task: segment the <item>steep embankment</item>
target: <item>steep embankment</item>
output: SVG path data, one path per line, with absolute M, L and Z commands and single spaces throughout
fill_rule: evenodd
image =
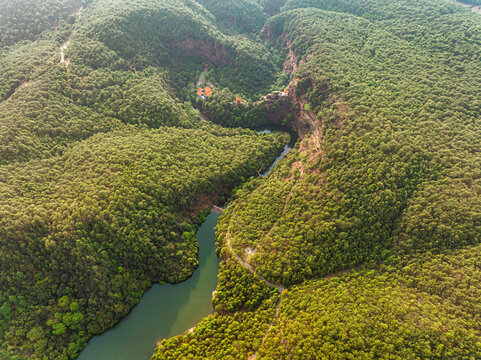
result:
M 423 225 L 413 226 L 412 221 L 418 221 L 411 211 L 422 198 L 416 193 L 416 200 L 409 200 L 415 188 L 439 186 L 439 193 L 445 193 L 445 182 L 455 182 L 452 171 L 438 172 L 442 168 L 448 169 L 452 164 L 446 159 L 436 158 L 436 152 L 456 154 L 448 150 L 453 145 L 439 129 L 441 123 L 419 109 L 431 105 L 420 99 L 421 94 L 433 100 L 432 90 L 447 93 L 455 90 L 459 96 L 458 103 L 464 97 L 458 81 L 444 82 L 443 76 L 452 77 L 440 68 L 435 73 L 439 78 L 427 80 L 433 88 L 416 84 L 420 78 L 427 54 L 409 49 L 408 43 L 381 30 L 360 30 L 370 26 L 364 19 L 352 18 L 348 28 L 341 29 L 332 22 L 346 16 L 320 11 L 304 10 L 287 13 L 272 21 L 284 21 L 284 29 L 293 41 L 294 47 L 306 61 L 297 71 L 299 79 L 292 89 L 297 107 L 303 106 L 312 141 L 305 143 L 297 154 L 292 154 L 277 173 L 245 200 L 245 206 L 232 226 L 232 246 L 241 253 L 248 247 L 258 250 L 250 262 L 261 274 L 274 282 L 293 283 L 306 277 L 323 275 L 358 264 L 370 258 L 382 255 L 382 250 L 392 248 L 394 234 L 403 247 L 431 248 L 434 239 L 418 234 L 416 245 L 407 239 L 414 234 L 409 229 L 423 229 Z M 278 203 L 268 210 L 262 203 L 271 204 L 262 194 L 270 194 L 269 187 L 285 190 L 286 195 L 294 193 L 287 205 Z M 319 31 L 337 40 L 320 48 L 305 48 L 305 39 Z M 480 136 L 474 127 L 451 118 L 444 121 L 444 129 L 463 127 L 467 135 L 474 138 Z M 395 109 L 391 100 L 397 96 L 405 95 L 405 104 L 415 101 L 412 95 L 415 90 L 418 94 L 417 101 L 419 108 L 414 114 L 412 105 Z M 387 55 L 397 46 L 404 59 L 392 59 L 393 67 L 386 68 Z M 469 122 L 480 106 L 465 111 L 457 107 L 451 108 Z M 468 225 L 472 221 L 468 215 L 461 231 L 463 238 L 477 238 Z M 473 85 L 470 89 L 474 91 L 476 87 L 467 77 L 473 75 L 474 64 L 466 71 L 460 68 L 457 74 Z M 465 148 L 465 140 L 459 139 L 458 145 L 473 164 L 476 155 Z M 363 80 L 358 74 L 370 67 L 377 69 L 371 80 Z M 424 117 L 426 133 L 437 132 L 438 136 L 419 134 L 417 121 Z M 466 38 L 467 53 L 476 43 Z M 343 49 L 342 55 L 329 56 L 334 49 Z M 403 121 L 399 117 L 403 111 L 413 120 Z M 314 110 L 322 121 L 307 115 Z M 407 73 L 413 73 L 416 80 L 402 76 Z M 453 52 L 452 61 L 463 60 Z M 449 98 L 440 96 L 439 106 Z M 436 56 L 449 56 L 449 50 Z M 438 245 L 446 238 L 440 234 Z M 436 201 L 445 212 L 450 210 Z M 453 246 L 450 240 L 443 247 Z M 377 46 L 369 51 L 372 42 Z M 445 178 L 437 183 L 436 177 Z M 428 68 L 437 66 L 429 62 Z M 393 153 L 392 145 L 399 149 Z M 396 178 L 391 178 L 395 168 Z M 451 193 L 452 200 L 458 196 Z M 337 234 L 343 235 L 341 242 Z M 462 240 L 457 246 L 465 244 Z

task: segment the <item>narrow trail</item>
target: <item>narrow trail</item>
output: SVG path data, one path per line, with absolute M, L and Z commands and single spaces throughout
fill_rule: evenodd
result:
M 61 44 L 60 49 L 60 63 L 65 65 L 67 71 L 67 75 L 66 82 L 67 87 L 70 87 L 70 71 L 69 67 L 70 63 L 70 58 L 65 56 L 65 52 L 68 48 L 70 44 L 70 40 L 72 35 L 71 33 L 67 38 L 65 42 Z M 76 11 L 71 14 L 72 15 L 77 17 L 77 21 L 81 16 L 81 13 L 83 9 L 83 6 L 80 6 Z
M 275 320 L 278 316 L 280 311 L 281 296 L 280 295 L 278 301 L 276 305 L 275 314 L 270 323 L 261 341 L 261 346 L 260 344 L 259 349 L 261 348 L 267 338 L 268 334 L 270 330 L 274 324 Z M 258 351 L 255 352 L 255 353 L 248 358 L 248 360 L 253 360 L 257 359 L 258 353 Z
M 196 87 L 200 87 L 202 83 L 206 73 L 207 73 L 208 69 L 208 67 L 205 67 L 203 71 L 200 75 L 198 81 L 196 85 Z
M 321 127 L 318 123 L 318 122 L 309 111 L 303 110 L 302 113 L 306 115 L 308 120 L 308 122 L 312 130 L 312 134 L 314 135 L 316 142 L 316 148 L 318 151 L 321 147 L 322 137 Z
M 71 60 L 68 57 L 66 60 L 65 55 L 65 49 L 66 51 L 70 43 L 70 37 L 68 37 L 66 41 L 60 46 L 60 63 L 65 63 L 67 68 Z
M 230 225 L 229 227 L 226 234 L 226 243 L 230 251 L 234 257 L 240 264 L 254 275 L 267 284 L 272 287 L 276 287 L 281 293 L 285 288 L 283 285 L 275 284 L 267 280 L 257 273 L 249 263 L 245 261 L 239 256 L 237 254 L 234 250 L 231 244 L 231 239 L 229 235 L 230 233 Z
M 280 306 L 282 299 L 282 295 L 285 288 L 283 285 L 273 283 L 267 280 L 257 273 L 253 267 L 248 262 L 243 260 L 234 250 L 231 243 L 231 235 L 230 237 L 231 228 L 229 224 L 226 234 L 226 244 L 234 258 L 247 270 L 270 286 L 276 287 L 279 291 L 280 295 L 275 308 L 275 313 L 264 334 L 260 345 L 256 352 L 247 359 L 249 360 L 253 360 L 257 359 L 259 350 L 265 342 L 268 336 L 268 335 L 280 313 Z M 315 145 L 317 150 L 321 150 L 322 136 L 322 124 L 308 111 L 304 110 L 301 106 L 303 105 L 302 101 L 298 101 L 299 111 L 300 115 L 304 117 L 310 128 L 315 139 Z M 295 73 L 297 70 L 297 58 L 287 37 L 285 40 L 289 50 L 288 59 L 284 65 L 284 70 L 291 73 Z M 285 213 L 290 199 L 293 197 L 297 182 L 293 185 L 290 191 L 286 197 L 285 203 L 281 212 L 281 215 Z M 276 227 L 278 221 L 276 221 L 266 234 L 263 237 L 269 236 Z M 296 93 L 293 90 L 291 93 Z M 292 84 L 294 86 L 294 90 L 296 85 Z
M 226 237 L 226 243 L 231 253 L 234 257 L 240 264 L 254 275 L 267 284 L 272 287 L 276 287 L 279 291 L 279 298 L 276 305 L 275 309 L 275 313 L 264 334 L 259 349 L 264 343 L 270 330 L 273 326 L 276 318 L 277 318 L 280 311 L 280 307 L 282 296 L 283 291 L 286 290 L 284 286 L 279 284 L 275 284 L 267 280 L 257 273 L 249 263 L 240 258 L 234 250 L 231 244 L 230 231 L 230 225 L 227 230 Z M 249 360 L 255 360 L 258 355 L 258 351 L 257 351 L 247 359 Z
M 70 43 L 70 36 L 69 36 L 64 43 L 61 44 L 59 49 L 60 53 L 60 63 L 65 63 L 68 72 L 69 62 L 70 64 L 70 59 L 65 57 L 65 51 L 68 47 Z M 6 101 L 10 99 L 16 91 L 20 90 L 31 85 L 34 82 L 30 81 L 22 81 L 18 86 L 11 91 L 2 99 L 0 99 L 0 102 Z M 81 6 L 80 8 L 76 10 L 71 14 L 70 15 L 78 16 L 80 17 L 83 7 Z M 67 78 L 67 83 L 69 83 L 68 80 Z
M 226 244 L 230 252 L 237 262 L 259 279 L 272 287 L 276 287 L 279 291 L 280 295 L 275 308 L 275 313 L 266 330 L 262 338 L 261 344 L 255 353 L 248 358 L 248 360 L 253 360 L 257 359 L 259 350 L 265 342 L 276 320 L 279 316 L 282 297 L 285 287 L 279 284 L 275 284 L 267 280 L 255 271 L 255 270 L 249 262 L 242 259 L 233 249 L 231 239 L 231 225 L 229 224 L 226 233 Z M 311 112 L 303 108 L 304 102 L 300 99 L 294 99 L 298 107 L 300 116 L 302 116 L 309 125 L 313 136 L 315 140 L 315 144 L 316 150 L 320 150 L 323 138 L 322 133 L 323 123 L 316 118 Z M 290 73 L 295 73 L 298 67 L 297 58 L 293 50 L 289 40 L 285 37 L 285 41 L 289 51 L 288 58 L 284 65 L 284 70 Z M 285 203 L 280 216 L 284 214 L 291 198 L 293 197 L 297 183 L 297 180 L 286 197 Z M 277 220 L 264 236 L 269 236 L 272 231 L 276 228 Z M 199 78 L 198 86 L 200 86 L 203 77 L 207 69 L 206 68 Z M 296 89 L 297 81 L 291 84 L 292 91 Z M 201 117 L 207 119 L 202 114 Z M 295 90 L 290 92 L 294 94 Z M 280 329 L 282 338 L 282 328 L 281 331 Z M 235 212 L 235 208 L 232 210 Z
M 38 81 L 22 81 L 21 83 L 14 88 L 2 99 L 0 99 L 0 102 L 6 101 L 10 99 L 16 92 L 25 88 L 37 82 Z
M 291 188 L 291 189 L 287 196 L 282 210 L 279 216 L 278 215 L 278 220 L 274 222 L 274 223 L 270 230 L 264 235 L 264 238 L 270 236 L 271 232 L 275 229 L 278 222 L 285 213 L 286 210 L 290 200 L 294 194 L 294 189 L 298 183 L 298 180 L 296 180 L 296 181 Z

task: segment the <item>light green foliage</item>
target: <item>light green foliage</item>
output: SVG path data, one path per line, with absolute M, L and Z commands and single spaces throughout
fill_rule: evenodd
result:
M 40 40 L 34 43 L 22 43 L 11 47 L 8 51 L 0 52 L 0 100 L 4 100 L 11 96 L 22 83 L 24 87 L 31 85 L 30 80 L 38 78 L 40 74 L 46 71 L 46 64 L 52 61 L 49 55 L 57 50 L 57 45 L 54 41 L 44 40 Z
M 394 266 L 384 266 L 370 270 L 355 271 L 349 274 L 322 280 L 310 281 L 292 288 L 283 296 L 278 321 L 259 352 L 259 359 L 317 359 L 321 358 L 362 359 L 384 358 L 395 359 L 466 359 L 481 357 L 479 306 L 477 299 L 481 291 L 480 281 L 481 272 L 477 265 L 481 259 L 480 247 L 476 246 L 452 254 L 436 256 L 426 255 Z
M 34 1 L 2 2 L 0 15 L 0 359 L 74 359 L 91 336 L 105 330 L 126 314 L 153 282 L 178 282 L 189 276 L 197 264 L 196 232 L 199 197 L 216 199 L 268 165 L 283 145 L 283 138 L 224 128 L 202 121 L 190 105 L 200 106 L 215 123 L 231 127 L 260 125 L 267 115 L 258 97 L 291 82 L 296 110 L 281 116 L 305 131 L 303 139 L 267 178 L 251 180 L 237 190 L 217 227 L 217 251 L 221 261 L 217 291 L 213 299 L 215 313 L 185 335 L 162 341 L 153 359 L 241 359 L 257 354 L 257 359 L 378 358 L 407 359 L 429 358 L 464 359 L 481 357 L 479 306 L 481 218 L 481 123 L 481 24 L 479 16 L 453 0 L 250 0 L 236 1 L 152 0 Z M 195 84 L 205 64 L 209 64 L 208 78 L 217 86 L 207 103 L 195 104 Z M 281 73 L 287 43 L 297 59 L 284 67 L 297 69 L 294 74 Z M 275 311 L 280 295 L 261 278 L 291 287 L 281 294 L 279 312 Z M 70 39 L 65 55 L 70 64 L 60 63 L 59 46 Z M 228 242 L 241 260 L 249 262 L 255 274 L 243 267 L 231 253 Z M 262 41 L 256 35 L 267 21 Z M 237 93 L 244 98 L 242 105 L 234 104 Z M 81 16 L 69 15 L 84 4 Z M 350 268 L 348 275 L 335 273 Z M 306 111 L 318 118 L 307 119 Z
M 108 131 L 124 123 L 142 124 L 156 128 L 163 125 L 189 127 L 197 127 L 199 123 L 186 108 L 178 103 L 177 91 L 187 100 L 194 100 L 184 94 L 195 94 L 194 88 L 178 82 L 176 74 L 184 59 L 188 65 L 193 57 L 201 64 L 213 61 L 219 66 L 214 72 L 219 84 L 252 96 L 268 88 L 277 71 L 268 50 L 260 43 L 241 37 L 224 35 L 214 25 L 212 16 L 200 4 L 176 0 L 162 1 L 138 1 L 134 2 L 101 0 L 94 2 L 85 7 L 80 16 L 71 17 L 71 23 L 65 23 L 54 30 L 42 32 L 42 39 L 34 43 L 20 43 L 0 53 L 0 100 L 5 100 L 0 103 L 0 163 L 54 155 L 63 151 L 69 142 L 84 139 L 98 132 Z M 69 37 L 70 41 L 64 55 L 69 61 L 68 69 L 60 61 L 59 47 Z M 189 74 L 193 84 L 198 75 L 197 68 Z
M 99 134 L 73 146 L 61 156 L 27 162 L 20 167 L 15 163 L 1 168 L 0 187 L 0 227 L 3 240 L 0 253 L 1 271 L 1 340 L 31 355 L 45 353 L 54 358 L 69 342 L 79 340 L 84 345 L 89 337 L 106 329 L 127 313 L 131 306 L 138 302 L 143 291 L 154 281 L 178 282 L 189 276 L 197 265 L 197 244 L 195 236 L 181 236 L 185 229 L 193 229 L 195 225 L 189 217 L 181 214 L 195 207 L 197 198 L 209 194 L 214 201 L 220 189 L 231 189 L 242 175 L 254 174 L 268 156 L 271 160 L 281 145 L 274 137 L 259 136 L 247 130 L 229 130 L 207 125 L 204 130 L 183 129 L 164 127 L 157 130 L 138 130 L 132 127 L 106 134 Z M 39 324 L 39 335 L 33 335 L 29 324 Z M 45 345 L 37 349 L 36 342 L 41 342 Z
M 236 287 L 244 277 L 226 250 L 227 237 L 238 256 L 249 263 L 257 273 L 271 281 L 291 286 L 282 294 L 279 315 L 272 317 L 273 324 L 263 341 L 255 343 L 252 349 L 259 359 L 475 359 L 481 356 L 479 308 L 480 284 L 481 194 L 479 156 L 481 104 L 478 98 L 480 78 L 481 24 L 478 16 L 454 1 L 380 1 L 288 0 L 279 15 L 268 20 L 274 45 L 283 36 L 287 36 L 298 59 L 296 97 L 308 104 L 319 120 L 320 128 L 313 131 L 281 162 L 267 179 L 256 179 L 240 189 L 220 220 L 217 232 L 222 264 L 219 286 Z M 182 339 L 192 345 L 196 333 L 175 339 L 177 358 L 183 358 Z M 221 358 L 227 349 L 219 341 L 210 358 Z M 164 359 L 165 349 L 175 343 L 165 342 L 153 358 Z M 225 328 L 218 327 L 210 336 L 217 339 L 226 336 Z M 251 333 L 245 326 L 235 337 L 241 339 Z M 232 305 L 244 294 L 241 290 L 231 295 Z M 346 274 L 335 272 L 353 267 L 362 267 Z M 255 253 L 249 258 L 246 253 L 247 246 Z M 190 358 L 204 358 L 191 352 Z M 234 352 L 236 346 L 226 345 Z
M 145 290 L 154 282 L 176 282 L 186 279 L 197 265 L 197 245 L 195 230 L 199 222 L 199 198 L 209 198 L 212 203 L 224 196 L 246 176 L 255 175 L 260 167 L 265 169 L 284 145 L 282 137 L 259 135 L 247 130 L 227 130 L 201 120 L 189 104 L 179 102 L 177 91 L 185 89 L 174 82 L 176 67 L 189 50 L 166 41 L 180 42 L 190 38 L 226 47 L 226 62 L 218 66 L 229 66 L 238 57 L 258 56 L 247 64 L 254 70 L 256 60 L 263 61 L 265 69 L 272 68 L 261 44 L 243 45 L 241 39 L 227 37 L 215 28 L 213 16 L 194 1 L 119 1 L 100 0 L 86 4 L 80 16 L 69 16 L 64 7 L 57 9 L 49 2 L 44 4 L 59 20 L 59 25 L 51 29 L 44 23 L 30 24 L 30 8 L 13 17 L 20 27 L 32 26 L 22 39 L 4 33 L 13 44 L 0 50 L 0 328 L 0 357 L 15 357 L 60 359 L 75 358 L 91 336 L 110 328 L 137 303 Z M 274 71 L 257 72 L 266 85 Z M 60 46 L 69 41 L 64 51 L 68 65 L 60 62 Z M 212 53 L 195 54 L 202 64 L 211 59 Z M 270 295 L 268 291 L 247 306 L 253 308 Z M 248 93 L 259 84 L 242 84 Z M 223 80 L 236 82 L 224 70 Z

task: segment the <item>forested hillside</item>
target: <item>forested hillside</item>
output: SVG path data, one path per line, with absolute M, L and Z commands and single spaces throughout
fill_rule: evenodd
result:
M 291 10 L 270 20 L 271 31 L 288 34 L 296 57 L 309 60 L 297 69 L 299 80 L 291 86 L 316 118 L 320 132 L 314 135 L 318 144 L 307 138 L 268 181 L 243 199 L 232 225 L 233 245 L 240 251 L 248 246 L 257 251 L 250 262 L 269 280 L 289 285 L 307 278 L 321 276 L 385 256 L 388 250 L 409 252 L 430 250 L 436 252 L 478 243 L 480 238 L 481 202 L 480 192 L 479 151 L 481 102 L 475 96 L 479 92 L 481 60 L 480 56 L 481 26 L 478 16 L 452 3 L 452 13 L 441 15 L 447 5 L 426 1 L 426 9 L 419 4 L 420 12 L 408 12 L 410 1 L 398 9 L 407 15 L 384 9 L 386 2 L 370 2 L 372 10 L 363 6 L 367 18 L 312 9 Z M 413 27 L 421 13 L 434 15 L 428 29 Z M 396 21 L 382 20 L 384 12 L 397 15 Z M 376 24 L 365 20 L 377 12 Z M 418 36 L 416 32 L 429 31 L 431 37 Z M 284 194 L 274 202 L 272 192 Z
M 195 1 L 170 0 L 161 2 L 141 0 L 135 2 L 109 1 L 96 1 L 88 7 L 81 19 L 70 52 L 80 59 L 83 64 L 95 69 L 99 67 L 109 67 L 112 71 L 125 69 L 125 60 L 137 71 L 151 65 L 164 66 L 170 69 L 171 76 L 175 78 L 181 64 L 184 60 L 201 58 L 201 66 L 207 61 L 216 67 L 216 79 L 220 86 L 227 87 L 248 96 L 263 94 L 275 79 L 279 60 L 261 43 L 240 35 L 226 35 L 217 26 L 214 16 Z M 197 72 L 191 74 L 193 84 L 201 69 L 200 65 Z
M 475 246 L 447 255 L 434 256 L 430 254 L 415 258 L 409 262 L 356 271 L 349 274 L 322 280 L 312 280 L 295 286 L 284 294 L 278 316 L 259 351 L 258 359 L 317 359 L 321 358 L 362 359 L 384 358 L 395 359 L 478 359 L 481 355 L 479 305 L 478 299 L 481 291 L 479 284 L 481 274 L 478 265 L 480 258 L 480 246 Z
M 229 29 L 237 29 L 251 32 L 260 30 L 264 24 L 267 17 L 263 12 L 263 10 L 257 0 L 243 0 L 237 1 L 229 0 L 225 1 L 207 0 L 199 0 L 198 2 L 201 4 L 214 15 L 219 22 Z
M 140 1 L 135 3 L 118 1 L 98 1 L 91 4 L 74 17 L 76 23 L 59 27 L 44 36 L 45 40 L 17 45 L 0 55 L 0 68 L 4 69 L 0 75 L 0 94 L 5 101 L 0 102 L 2 122 L 0 163 L 58 153 L 69 141 L 83 139 L 97 132 L 112 129 L 120 123 L 142 123 L 154 128 L 163 125 L 191 127 L 198 121 L 189 116 L 177 98 L 187 92 L 178 90 L 179 59 L 186 58 L 187 65 L 196 60 L 200 64 L 187 74 L 191 79 L 186 90 L 194 94 L 195 79 L 206 61 L 217 65 L 216 74 L 218 84 L 251 96 L 271 85 L 277 70 L 265 47 L 260 43 L 223 35 L 211 21 L 213 17 L 197 3 L 171 0 L 162 2 Z M 65 62 L 60 63 L 59 48 L 63 45 Z
M 53 29 L 59 26 L 59 23 L 63 21 L 70 21 L 68 15 L 75 15 L 89 0 L 48 0 L 44 1 L 28 0 L 5 0 L 0 3 L 0 47 L 6 47 L 23 40 L 35 40 L 41 35 L 43 31 Z
M 160 281 L 176 283 L 190 276 L 198 264 L 195 232 L 201 211 L 224 198 L 241 180 L 267 168 L 284 145 L 284 137 L 259 135 L 249 130 L 228 130 L 200 119 L 197 110 L 180 99 L 182 91 L 189 91 L 205 62 L 218 65 L 219 83 L 236 84 L 232 91 L 243 88 L 248 96 L 269 84 L 277 71 L 262 44 L 227 36 L 217 29 L 214 16 L 196 2 L 106 1 L 85 3 L 64 1 L 3 3 L 9 14 L 1 12 L 2 37 L 0 59 L 0 358 L 57 359 L 75 358 L 91 337 L 111 327 L 132 308 L 151 285 Z M 175 83 L 184 57 L 188 67 L 193 65 L 189 87 Z M 257 82 L 243 82 L 239 74 L 248 71 L 258 76 Z M 237 78 L 226 67 L 237 62 L 241 63 Z
M 2 168 L 0 199 L 2 244 L 1 263 L 2 342 L 15 352 L 37 356 L 48 353 L 51 358 L 74 355 L 83 347 L 90 336 L 103 331 L 128 312 L 151 283 L 159 280 L 177 282 L 189 276 L 197 265 L 196 252 L 195 223 L 182 212 L 195 208 L 197 199 L 209 194 L 214 200 L 219 191 L 233 187 L 240 177 L 253 173 L 262 163 L 262 159 L 276 150 L 276 143 L 266 138 L 257 139 L 246 131 L 230 131 L 208 127 L 204 130 L 166 128 L 150 131 L 127 127 L 123 130 L 94 136 L 73 146 L 61 156 L 27 162 L 19 166 L 15 163 Z
M 104 331 L 128 313 L 153 283 L 185 281 L 198 265 L 195 231 L 207 208 L 230 199 L 216 229 L 216 251 L 221 260 L 217 288 L 212 300 L 215 312 L 185 334 L 161 341 L 152 359 L 457 359 L 481 358 L 479 307 L 481 235 L 481 16 L 455 0 L 244 0 L 240 1 L 184 0 L 5 1 L 0 3 L 0 359 L 75 359 L 91 337 Z M 285 137 L 247 130 L 268 122 L 292 126 L 301 139 L 267 177 L 259 177 L 285 145 Z M 197 88 L 208 86 L 213 93 L 204 99 L 197 96 Z
M 188 335 L 163 341 L 153 359 L 199 358 L 254 359 L 371 359 L 375 358 L 414 359 L 418 358 L 473 359 L 480 357 L 478 293 L 478 263 L 481 223 L 480 120 L 481 18 L 455 1 L 357 1 L 287 0 L 278 15 L 270 18 L 262 32 L 263 39 L 275 46 L 280 42 L 290 50 L 284 69 L 291 70 L 290 93 L 297 111 L 290 124 L 306 136 L 266 180 L 255 180 L 240 190 L 221 218 L 217 233 L 222 251 L 223 266 L 234 269 L 240 266 L 254 278 L 265 279 L 283 289 L 277 310 L 270 321 L 260 316 L 262 307 L 252 311 L 248 304 L 261 296 L 256 290 L 236 302 L 242 311 L 230 306 L 227 316 L 220 310 Z M 222 314 L 236 321 L 243 312 L 258 314 L 256 325 L 246 320 L 234 330 L 216 323 Z M 230 298 L 236 299 L 246 285 L 246 275 L 239 274 L 228 283 L 237 290 Z M 218 292 L 225 292 L 222 280 L 231 270 L 219 276 Z M 207 323 L 210 331 L 209 339 L 205 337 Z M 249 331 L 261 327 L 264 331 Z M 249 335 L 249 345 L 243 343 Z

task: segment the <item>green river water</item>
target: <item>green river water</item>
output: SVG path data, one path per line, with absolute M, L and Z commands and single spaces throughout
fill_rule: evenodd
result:
M 87 346 L 81 353 L 79 360 L 147 360 L 152 356 L 157 342 L 162 339 L 181 334 L 197 324 L 205 317 L 213 312 L 213 307 L 211 302 L 212 294 L 216 287 L 219 261 L 215 252 L 215 227 L 220 214 L 212 211 L 197 231 L 197 237 L 199 244 L 199 266 L 192 276 L 188 280 L 174 285 L 168 284 L 163 285 L 157 284 L 147 291 L 138 305 L 114 327 L 101 335 L 91 339 Z

